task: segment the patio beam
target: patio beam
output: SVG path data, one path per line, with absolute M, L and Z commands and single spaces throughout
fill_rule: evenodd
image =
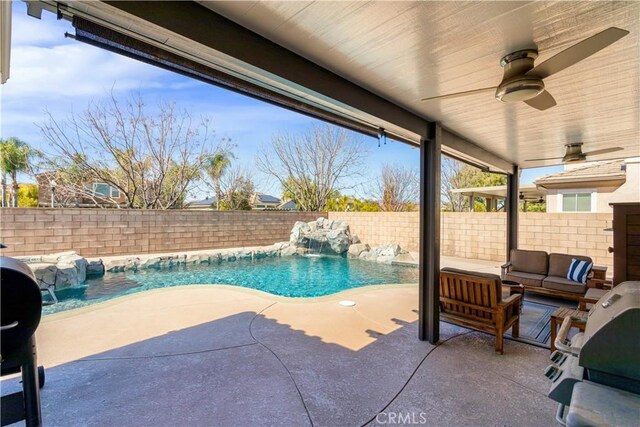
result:
M 443 128 L 441 144 L 443 147 L 443 153 L 458 160 L 479 168 L 483 170 L 508 174 L 512 172 L 513 168 L 513 164 L 494 154 L 478 146 L 472 142 L 456 134 L 449 129 Z
M 102 1 L 106 4 L 214 50 L 250 66 L 268 73 L 265 77 L 283 79 L 296 85 L 298 90 L 313 91 L 316 95 L 341 103 L 343 107 L 354 109 L 393 125 L 414 135 L 416 144 L 421 138 L 428 137 L 424 134 L 427 120 L 367 90 L 264 37 L 193 1 Z
M 505 203 L 506 203 L 507 221 L 507 231 L 506 235 L 507 239 L 506 246 L 506 260 L 508 261 L 510 258 L 511 249 L 518 249 L 518 233 L 519 181 L 519 168 L 515 166 L 512 174 L 507 175 L 507 195 Z
M 434 344 L 439 341 L 439 288 L 440 254 L 441 176 L 441 152 L 442 130 L 439 124 L 429 122 L 427 134 L 431 135 L 431 138 L 422 140 L 420 147 L 420 240 L 419 300 L 419 339 Z
M 194 53 L 203 46 L 218 52 L 226 60 L 232 59 L 237 72 L 259 72 L 266 82 L 270 80 L 285 84 L 292 91 L 302 93 L 309 103 L 321 104 L 340 111 L 348 111 L 349 116 L 379 128 L 383 128 L 390 138 L 416 146 L 421 140 L 431 138 L 426 132 L 430 118 L 416 113 L 388 100 L 272 41 L 195 2 L 165 1 L 114 1 L 104 0 L 100 3 L 107 4 L 140 20 L 148 22 L 194 42 Z M 466 162 L 501 173 L 510 173 L 512 164 L 489 151 L 447 129 L 443 129 L 441 144 L 447 154 Z M 162 45 L 168 49 L 171 44 L 170 37 Z M 88 1 L 87 5 L 88 11 L 96 4 Z M 134 31 L 136 26 L 128 24 L 128 31 Z

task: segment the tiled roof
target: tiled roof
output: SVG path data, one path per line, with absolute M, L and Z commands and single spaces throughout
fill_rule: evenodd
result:
M 259 203 L 279 203 L 280 199 L 276 197 L 269 195 L 261 193 L 256 193 L 256 197 Z
M 560 172 L 541 177 L 535 181 L 537 185 L 552 181 L 570 181 L 574 179 L 582 181 L 587 180 L 591 178 L 596 179 L 623 177 L 627 174 L 623 168 L 624 160 L 614 160 L 610 161 L 605 161 L 587 164 L 582 166 L 564 170 Z
M 292 200 L 290 200 L 285 203 L 281 204 L 278 208 L 284 210 L 297 210 L 297 206 L 295 202 Z
M 193 206 L 209 206 L 214 204 L 215 202 L 215 198 L 211 197 L 213 198 L 207 198 L 202 200 L 189 202 L 188 205 Z

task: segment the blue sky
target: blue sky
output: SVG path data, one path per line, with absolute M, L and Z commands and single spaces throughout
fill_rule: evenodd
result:
M 81 112 L 90 101 L 106 97 L 112 89 L 118 98 L 138 90 L 150 105 L 159 100 L 175 101 L 179 107 L 187 109 L 198 115 L 211 118 L 217 136 L 230 138 L 236 145 L 235 154 L 240 165 L 254 170 L 256 152 L 260 146 L 268 144 L 272 135 L 278 132 L 300 132 L 319 122 L 306 116 L 178 75 L 64 37 L 65 32 L 74 33 L 69 21 L 57 21 L 54 14 L 43 12 L 42 21 L 26 16 L 26 3 L 13 1 L 13 10 L 11 76 L 7 83 L 0 87 L 0 132 L 2 137 L 15 136 L 46 152 L 47 148 L 36 124 L 45 122 L 45 110 L 49 111 L 57 118 L 67 118 L 71 111 Z M 392 141 L 378 148 L 378 140 L 359 135 L 369 147 L 367 176 L 362 179 L 365 183 L 374 180 L 382 164 L 386 162 L 398 163 L 419 170 L 418 151 L 404 144 Z M 258 190 L 280 196 L 280 188 L 275 182 L 258 173 L 254 176 Z M 562 169 L 557 167 L 523 171 L 522 183 L 532 182 L 535 177 Z M 365 185 L 358 195 L 366 196 L 367 191 Z

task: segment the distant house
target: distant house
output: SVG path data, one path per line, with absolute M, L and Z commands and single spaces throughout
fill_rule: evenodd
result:
M 281 200 L 278 198 L 267 194 L 261 193 L 255 193 L 252 200 L 252 208 L 258 210 L 273 209 L 277 209 L 281 203 Z
M 640 158 L 631 158 L 631 159 L 594 162 L 577 165 L 567 165 L 563 171 L 542 177 L 535 181 L 536 186 L 547 192 L 547 212 L 585 212 L 604 213 L 613 212 L 609 204 L 613 202 L 640 202 L 640 191 L 637 186 L 640 181 Z
M 613 212 L 610 203 L 617 202 L 640 202 L 640 191 L 637 186 L 640 181 L 640 157 L 621 160 L 615 160 L 566 165 L 563 171 L 541 177 L 536 180 L 533 185 L 523 185 L 519 188 L 521 200 L 525 202 L 546 201 L 546 211 L 552 213 L 573 212 L 608 213 Z M 491 187 L 457 189 L 452 191 L 471 198 L 485 198 L 489 207 L 503 206 L 506 195 L 506 186 L 495 186 Z
M 213 197 L 209 197 L 211 198 L 206 198 L 201 200 L 189 202 L 186 204 L 186 208 L 189 209 L 207 209 L 211 210 L 216 208 L 216 199 Z
M 289 200 L 287 201 L 282 203 L 278 206 L 278 210 L 295 211 L 299 210 L 298 206 L 297 205 L 293 200 Z
M 474 211 L 477 205 L 471 201 L 479 199 L 485 199 L 486 210 L 490 212 L 495 211 L 503 211 L 506 197 L 507 189 L 506 185 L 499 186 L 479 187 L 472 187 L 456 189 L 451 191 L 461 195 L 470 199 L 468 205 L 470 211 Z M 531 184 L 519 186 L 519 197 L 524 203 L 537 202 L 544 202 L 546 199 L 546 192 Z
M 251 200 L 251 205 L 253 210 L 267 210 L 280 209 L 281 200 L 276 197 L 262 193 L 255 193 Z M 213 210 L 216 209 L 216 201 L 215 197 L 211 197 L 196 201 L 189 202 L 185 205 L 187 209 L 209 209 Z
M 56 172 L 44 172 L 35 176 L 38 187 L 38 206 L 43 207 L 61 206 L 68 207 L 127 207 L 127 202 L 126 198 L 118 188 L 106 183 L 95 180 L 89 181 L 76 185 L 62 185 L 55 180 Z

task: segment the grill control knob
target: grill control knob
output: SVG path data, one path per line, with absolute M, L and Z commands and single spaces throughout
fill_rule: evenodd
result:
M 546 377 L 550 379 L 553 382 L 559 378 L 563 371 L 556 366 L 552 364 L 547 367 L 544 373 Z
M 550 359 L 555 365 L 560 365 L 567 359 L 566 355 L 557 350 L 556 350 L 551 354 Z

